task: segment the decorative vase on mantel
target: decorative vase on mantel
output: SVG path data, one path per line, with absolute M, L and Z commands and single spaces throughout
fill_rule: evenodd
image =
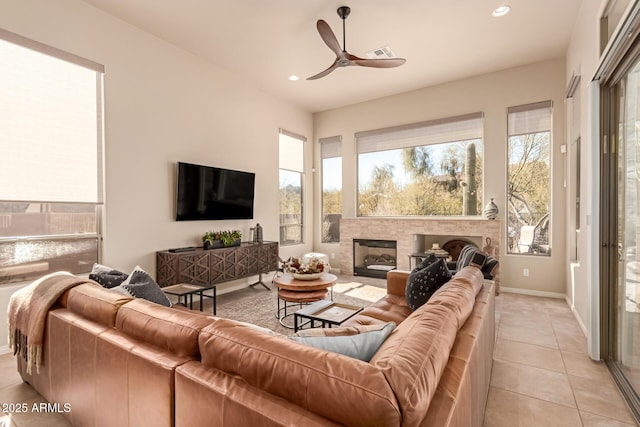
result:
M 494 220 L 497 218 L 499 211 L 498 207 L 495 202 L 493 198 L 491 198 L 489 203 L 485 206 L 483 213 L 486 218 L 490 220 Z

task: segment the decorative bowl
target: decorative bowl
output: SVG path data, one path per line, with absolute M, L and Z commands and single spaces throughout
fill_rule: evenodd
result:
M 322 272 L 318 272 L 316 273 L 289 273 L 293 276 L 292 277 L 298 280 L 307 280 L 305 281 L 315 280 L 321 277 L 323 273 Z

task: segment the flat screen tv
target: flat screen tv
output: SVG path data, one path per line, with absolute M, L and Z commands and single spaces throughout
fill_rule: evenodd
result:
M 214 167 L 178 162 L 177 183 L 177 208 L 176 221 L 205 220 L 244 219 L 253 219 L 253 213 L 255 177 L 255 173 L 225 169 Z

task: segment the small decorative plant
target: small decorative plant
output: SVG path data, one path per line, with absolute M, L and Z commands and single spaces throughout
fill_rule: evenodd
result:
M 203 244 L 205 247 L 213 245 L 215 240 L 220 240 L 215 238 L 215 235 L 213 231 L 207 231 L 202 237 Z
M 215 248 L 232 246 L 239 245 L 242 234 L 240 230 L 224 230 L 222 231 L 207 231 L 202 237 L 203 245 L 204 249 L 210 249 Z
M 242 235 L 240 231 L 238 230 L 225 230 L 220 232 L 220 239 L 225 247 L 234 245 L 235 243 L 239 241 Z

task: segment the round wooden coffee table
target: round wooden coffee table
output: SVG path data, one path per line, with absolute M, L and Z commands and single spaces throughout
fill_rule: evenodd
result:
M 285 318 L 292 315 L 294 313 L 287 313 L 287 308 L 296 305 L 302 306 L 307 303 L 318 301 L 326 297 L 329 288 L 331 291 L 331 299 L 333 299 L 332 287 L 336 284 L 337 278 L 334 274 L 326 273 L 322 274 L 318 279 L 310 280 L 300 280 L 296 279 L 289 274 L 286 273 L 273 279 L 274 283 L 278 289 L 277 296 L 277 300 L 278 306 L 276 316 L 284 327 L 293 329 L 293 327 L 284 323 Z M 281 300 L 284 305 L 281 307 Z

